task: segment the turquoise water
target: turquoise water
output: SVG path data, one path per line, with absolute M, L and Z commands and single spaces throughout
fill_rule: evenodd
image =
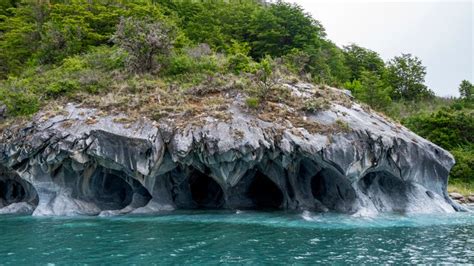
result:
M 175 212 L 165 215 L 149 217 L 71 218 L 0 217 L 0 264 L 43 264 L 50 263 L 69 264 L 73 263 L 142 264 L 233 264 L 286 264 L 345 263 L 439 263 L 443 262 L 458 263 L 474 263 L 474 213 L 459 213 L 447 215 L 416 215 L 412 216 L 390 215 L 368 218 L 352 217 L 347 215 L 275 212 L 271 213 L 241 212 Z

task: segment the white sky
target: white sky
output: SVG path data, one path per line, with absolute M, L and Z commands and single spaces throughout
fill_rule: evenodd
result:
M 427 68 L 426 85 L 440 96 L 458 96 L 458 86 L 463 78 L 473 82 L 474 62 L 473 1 L 469 0 L 459 1 L 384 1 L 368 0 L 364 1 L 356 0 L 286 0 L 300 5 L 309 13 L 323 24 L 329 39 L 333 41 L 339 46 L 354 43 L 378 52 L 385 61 L 402 53 L 410 53 L 419 57 Z

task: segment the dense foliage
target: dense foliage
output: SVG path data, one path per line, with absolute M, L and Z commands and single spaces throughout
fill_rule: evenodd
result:
M 157 0 L 136 0 L 132 1 L 110 0 L 97 1 L 81 0 L 6 0 L 0 2 L 0 102 L 5 105 L 9 116 L 24 116 L 31 115 L 50 102 L 64 98 L 80 102 L 94 95 L 103 96 L 110 92 L 136 94 L 158 85 L 167 87 L 167 91 L 184 90 L 200 84 L 218 83 L 230 75 L 236 84 L 246 84 L 249 97 L 246 102 L 250 108 L 258 109 L 274 92 L 270 93 L 277 79 L 282 76 L 305 81 L 348 88 L 358 100 L 397 119 L 403 119 L 403 123 L 421 135 L 453 152 L 459 162 L 451 176 L 465 180 L 473 180 L 473 121 L 472 105 L 474 86 L 465 79 L 459 88 L 462 99 L 446 100 L 438 98 L 424 84 L 426 69 L 418 57 L 404 53 L 386 62 L 375 52 L 354 44 L 339 48 L 326 37 L 324 27 L 299 6 L 282 2 L 270 3 L 254 0 L 227 1 Z M 320 99 L 306 103 L 306 109 L 314 111 L 324 105 Z

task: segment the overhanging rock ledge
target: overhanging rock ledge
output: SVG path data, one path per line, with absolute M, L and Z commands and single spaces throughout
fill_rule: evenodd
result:
M 455 159 L 448 152 L 397 124 L 354 103 L 349 106 L 331 102 L 329 109 L 307 114 L 301 119 L 334 129 L 317 131 L 293 125 L 290 121 L 279 122 L 265 120 L 246 110 L 244 97 L 236 95 L 236 100 L 225 110 L 228 117 L 224 119 L 208 116 L 179 125 L 172 120 L 153 121 L 143 118 L 127 124 L 119 122 L 124 115 L 102 115 L 97 109 L 68 104 L 61 113 L 53 115 L 39 114 L 27 124 L 15 125 L 3 130 L 0 141 L 0 213 L 31 213 L 35 215 L 107 215 L 153 213 L 178 209 L 300 209 L 318 211 L 331 211 L 364 215 L 386 212 L 420 213 L 435 212 L 454 212 L 462 209 L 447 195 L 447 178 Z M 301 98 L 312 97 L 312 86 L 308 84 L 288 85 L 293 94 Z M 344 92 L 330 88 L 343 97 Z

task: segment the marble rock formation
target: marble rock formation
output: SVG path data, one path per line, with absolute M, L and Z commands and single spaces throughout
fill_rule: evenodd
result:
M 280 209 L 328 211 L 365 215 L 386 212 L 454 212 L 462 209 L 447 194 L 448 174 L 454 163 L 453 156 L 443 149 L 356 103 L 348 107 L 333 102 L 327 110 L 306 114 L 303 120 L 329 126 L 336 123 L 348 126 L 348 130 L 316 132 L 292 125 L 291 121 L 284 123 L 265 121 L 245 109 L 245 97 L 237 95 L 235 100 L 226 111 L 230 118 L 223 120 L 211 116 L 179 126 L 168 120 L 157 122 L 144 118 L 128 124 L 118 122 L 124 115 L 102 115 L 98 110 L 69 104 L 60 113 L 50 116 L 40 113 L 26 125 L 15 125 L 3 130 L 0 140 L 0 213 L 24 213 L 42 216 L 143 214 L 182 209 L 236 209 L 273 210 Z M 303 98 L 312 96 L 312 86 L 308 84 L 287 85 L 294 95 Z M 346 92 L 332 89 L 343 96 Z

